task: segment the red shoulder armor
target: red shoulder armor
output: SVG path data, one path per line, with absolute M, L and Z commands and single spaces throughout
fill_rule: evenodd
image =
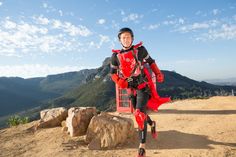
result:
M 116 50 L 112 49 L 112 52 L 115 53 L 120 53 L 121 50 Z
M 138 49 L 137 48 L 142 46 L 143 42 L 142 41 L 138 43 L 139 44 L 134 45 L 134 49 Z
M 142 46 L 143 42 L 140 42 L 132 47 L 135 49 L 137 49 L 137 48 Z M 121 50 L 116 50 L 112 49 L 112 52 L 115 53 L 120 53 Z

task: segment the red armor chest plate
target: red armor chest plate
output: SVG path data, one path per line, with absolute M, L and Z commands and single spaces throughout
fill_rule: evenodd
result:
M 136 57 L 137 51 L 138 50 L 133 50 L 134 55 L 133 56 L 132 51 L 125 52 L 123 53 L 119 53 L 117 56 L 120 63 L 119 67 L 120 71 L 123 76 L 123 77 L 127 78 L 132 76 L 130 75 L 136 75 L 140 74 L 139 66 L 136 66 L 136 64 L 139 64 L 135 62 L 134 54 Z

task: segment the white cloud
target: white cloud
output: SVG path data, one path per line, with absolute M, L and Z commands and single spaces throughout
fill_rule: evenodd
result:
M 130 13 L 132 14 L 127 15 L 129 16 L 123 17 L 122 21 L 125 22 L 131 21 L 138 22 L 140 21 L 137 21 L 143 17 L 143 15 L 141 15 L 134 13 Z
M 78 35 L 86 37 L 92 34 L 92 32 L 85 26 L 80 25 L 76 26 L 69 22 L 62 22 L 59 20 L 53 20 L 52 23 L 52 27 L 56 29 L 60 29 L 67 33 L 71 36 L 76 36 Z
M 75 16 L 73 12 L 68 12 L 70 13 L 66 13 L 73 17 L 74 16 Z
M 42 16 L 37 17 L 33 17 L 34 21 L 30 23 L 23 21 L 16 22 L 6 17 L 4 21 L 0 21 L 0 56 L 17 57 L 22 57 L 26 55 L 40 55 L 43 53 L 49 53 L 68 52 L 75 51 L 77 52 L 84 51 L 87 49 L 81 42 L 77 37 L 80 36 L 87 37 L 93 33 L 85 26 L 80 25 L 76 26 L 69 22 L 65 22 L 58 20 L 50 20 Z
M 35 19 L 37 24 L 48 25 L 50 23 L 49 19 L 41 15 L 42 16 L 37 17 L 33 17 L 34 21 Z
M 176 20 L 167 20 L 163 21 L 163 24 L 168 26 L 171 25 L 175 25 L 176 24 Z
M 99 41 L 98 42 L 90 41 L 88 44 L 89 47 L 91 48 L 100 49 L 103 44 L 108 43 L 110 44 L 108 45 L 112 45 L 112 41 L 111 41 L 109 36 L 104 35 L 100 34 L 99 37 Z
M 213 9 L 212 12 L 213 15 L 216 15 L 220 13 L 220 10 L 218 9 Z
M 167 18 L 172 18 L 176 16 L 173 14 L 169 15 L 168 14 Z
M 4 5 L 2 4 L 4 3 L 0 2 L 0 6 Z
M 47 34 L 48 30 L 47 28 L 42 27 L 38 27 L 34 25 L 31 25 L 27 23 L 23 23 L 25 24 L 19 25 L 17 26 L 19 31 L 24 32 L 30 34 L 36 34 L 38 33 L 43 34 Z
M 174 25 L 177 26 L 180 24 L 183 25 L 185 22 L 184 18 L 175 18 L 174 19 L 175 15 L 169 15 L 167 20 L 163 21 L 162 24 L 168 26 Z
M 1 53 L 0 55 L 9 56 L 21 56 L 19 50 L 20 49 L 25 50 L 22 52 L 27 52 L 27 49 L 32 48 L 36 49 L 36 45 L 40 44 L 39 40 L 41 39 L 40 36 L 44 36 L 47 34 L 48 30 L 47 28 L 41 27 L 37 27 L 39 26 L 29 24 L 22 21 L 18 24 L 9 20 L 6 20 L 2 23 L 5 23 L 4 28 L 5 28 L 5 32 L 4 30 L 0 31 L 0 49 Z
M 69 33 L 71 36 L 75 36 L 78 35 L 86 37 L 92 34 L 90 30 L 85 26 L 80 25 L 76 26 L 72 24 L 69 22 L 65 22 L 63 26 L 64 27 L 64 31 Z
M 6 20 L 4 24 L 4 28 L 7 29 L 12 29 L 16 28 L 17 24 L 16 26 L 16 23 L 9 20 Z
M 54 28 L 58 28 L 58 29 L 62 26 L 62 22 L 59 20 L 52 20 L 52 27 Z
M 46 12 L 50 13 L 48 12 L 58 12 L 60 11 L 52 6 L 48 5 L 49 4 L 44 2 L 43 4 L 43 8 L 47 11 Z
M 149 30 L 153 30 L 159 28 L 160 24 L 154 24 L 152 25 L 153 24 L 149 25 L 147 29 Z
M 190 25 L 190 29 L 194 29 L 192 30 L 197 29 L 202 29 L 209 28 L 209 24 L 205 23 L 194 23 L 191 27 Z
M 236 17 L 235 18 L 236 14 L 226 21 L 224 17 L 224 19 L 214 19 L 206 21 L 201 22 L 197 22 L 190 24 L 186 25 L 182 25 L 178 27 L 178 25 L 176 25 L 177 27 L 175 28 L 178 28 L 174 30 L 175 32 L 186 33 L 194 33 L 194 36 L 191 38 L 193 38 L 197 41 L 201 41 L 218 40 L 232 40 L 236 39 L 236 24 L 234 21 Z M 218 10 L 214 12 L 219 12 Z
M 208 24 L 212 27 L 215 27 L 219 25 L 220 25 L 221 21 L 217 20 L 210 20 L 209 22 L 208 20 Z
M 59 12 L 60 16 L 63 16 L 63 11 L 61 10 L 57 11 Z
M 57 50 L 59 46 L 59 45 L 63 46 L 63 41 L 61 41 L 59 36 L 45 36 L 41 38 L 40 37 L 39 44 L 40 42 L 39 49 L 43 52 L 48 52 L 57 51 Z M 64 46 L 66 46 L 65 44 Z
M 109 36 L 103 35 L 100 34 L 99 36 L 100 38 L 99 46 L 100 44 L 100 46 L 104 43 L 106 43 L 110 41 L 110 40 Z
M 125 13 L 122 9 L 121 11 L 121 15 L 125 15 Z
M 204 22 L 202 23 L 196 23 L 198 22 L 192 24 L 179 27 L 176 31 L 183 33 L 185 33 L 198 30 L 201 29 L 206 29 L 210 27 L 209 23 Z
M 183 23 L 185 22 L 183 18 L 179 18 L 178 22 L 181 24 L 185 24 Z
M 120 29 L 120 27 L 119 23 L 115 22 L 117 21 L 112 20 L 112 28 L 114 29 L 118 29 L 116 30 Z
M 220 27 L 222 28 L 216 29 L 212 29 L 208 31 L 208 32 L 201 35 L 200 37 L 196 38 L 196 40 L 204 41 L 209 40 L 216 40 L 220 39 L 227 40 L 236 39 L 236 25 L 232 25 L 224 24 Z
M 17 76 L 25 78 L 40 77 L 44 77 L 50 74 L 55 74 L 67 72 L 74 71 L 78 71 L 85 68 L 89 68 L 87 67 L 69 66 L 52 66 L 45 64 L 25 64 L 23 65 L 8 65 L 0 66 L 0 72 L 1 76 L 5 76 L 9 77 L 13 76 Z
M 47 3 L 43 3 L 43 8 L 47 8 L 48 6 L 48 4 Z
M 98 22 L 99 24 L 103 24 L 107 21 L 104 19 L 99 19 Z
M 202 11 L 198 10 L 195 14 L 195 15 L 200 16 L 206 17 L 208 15 Z

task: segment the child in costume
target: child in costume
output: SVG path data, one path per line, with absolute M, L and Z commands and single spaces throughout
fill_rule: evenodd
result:
M 151 132 L 154 139 L 157 135 L 156 130 L 156 122 L 151 120 L 151 119 L 146 113 L 147 108 L 152 110 L 157 111 L 159 106 L 164 103 L 170 101 L 170 98 L 161 98 L 158 94 L 156 90 L 150 74 L 148 70 L 144 65 L 147 63 L 156 76 L 156 80 L 160 83 L 164 81 L 164 76 L 153 59 L 151 57 L 144 46 L 142 46 L 142 42 L 136 45 L 133 45 L 134 36 L 133 31 L 129 28 L 121 28 L 118 34 L 118 38 L 122 46 L 122 50 L 114 50 L 111 59 L 111 77 L 114 82 L 121 88 L 128 88 L 129 90 L 130 98 L 134 108 L 135 108 L 134 116 L 139 127 L 139 133 L 140 143 L 138 153 L 138 157 L 145 157 L 145 147 L 147 132 L 147 122 L 151 127 Z

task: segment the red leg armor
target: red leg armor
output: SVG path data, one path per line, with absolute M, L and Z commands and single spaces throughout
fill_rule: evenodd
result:
M 135 112 L 135 118 L 138 125 L 141 131 L 142 130 L 144 129 L 144 121 L 145 121 L 147 116 L 142 112 L 141 113 L 140 109 L 136 109 Z

